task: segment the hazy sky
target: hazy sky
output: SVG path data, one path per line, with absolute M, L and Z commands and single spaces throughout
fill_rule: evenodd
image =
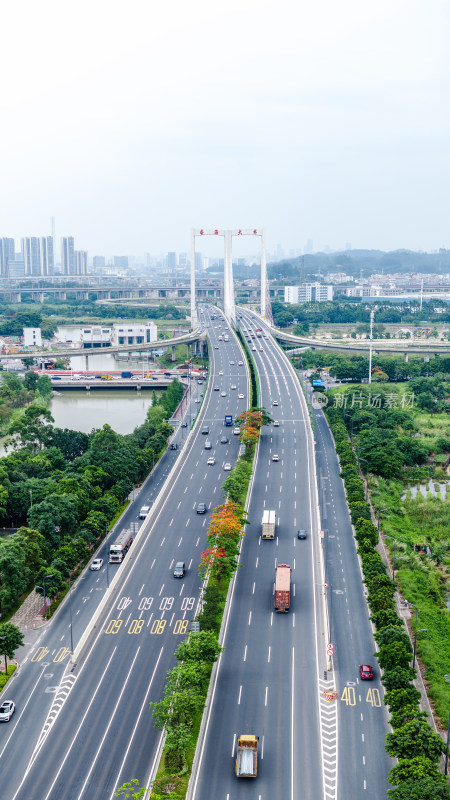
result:
M 285 249 L 302 248 L 310 237 L 316 251 L 328 244 L 338 249 L 350 241 L 354 247 L 432 249 L 450 245 L 449 214 L 450 160 L 449 154 L 450 6 L 447 0 L 313 0 L 230 0 L 219 5 L 211 0 L 76 0 L 16 0 L 3 4 L 1 17 L 0 236 L 49 235 L 51 215 L 55 215 L 57 236 L 75 235 L 75 247 L 104 255 L 189 250 L 190 227 L 266 227 L 269 250 L 281 243 Z M 205 242 L 204 253 L 214 249 Z

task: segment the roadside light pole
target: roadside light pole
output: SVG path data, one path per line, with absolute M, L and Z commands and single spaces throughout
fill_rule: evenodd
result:
M 47 619 L 47 615 L 46 590 L 46 581 L 54 577 L 53 574 L 48 575 L 44 576 L 43 581 L 43 586 L 36 585 L 36 589 L 37 588 L 43 589 L 44 595 L 44 617 L 45 621 Z
M 372 381 L 372 358 L 373 336 L 374 309 L 370 311 L 370 337 L 369 360 L 369 372 L 368 379 L 369 385 Z
M 417 632 L 417 625 L 418 613 L 418 609 L 416 605 L 408 601 L 407 602 L 407 606 L 412 606 L 415 610 L 415 634 L 414 639 L 413 660 L 413 670 L 415 667 L 416 648 Z
M 72 603 L 72 585 L 69 577 L 69 597 L 70 619 L 70 643 L 71 653 L 73 657 L 73 626 Z

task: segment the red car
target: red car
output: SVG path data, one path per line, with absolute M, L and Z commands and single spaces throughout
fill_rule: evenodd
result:
M 361 680 L 373 680 L 374 675 L 373 674 L 372 666 L 365 664 L 359 666 L 360 672 L 360 676 Z

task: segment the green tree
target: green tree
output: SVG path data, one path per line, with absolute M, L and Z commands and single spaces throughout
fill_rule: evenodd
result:
M 415 670 L 411 668 L 395 667 L 387 672 L 386 671 L 382 677 L 382 682 L 385 687 L 387 693 L 395 689 L 404 689 L 408 687 L 411 680 L 413 680 L 415 676 Z
M 410 654 L 412 650 L 409 638 L 406 632 L 398 626 L 394 625 L 389 625 L 376 632 L 374 637 L 379 647 L 396 642 L 402 642 Z
M 407 759 L 417 757 L 423 757 L 437 762 L 442 754 L 445 750 L 445 746 L 441 737 L 436 733 L 432 729 L 426 722 L 421 719 L 414 719 L 408 721 L 402 726 L 387 734 L 386 741 L 386 751 L 392 757 L 396 757 L 400 759 Z
M 10 622 L 0 623 L 0 653 L 5 657 L 5 672 L 7 669 L 7 659 L 13 659 L 15 651 L 24 643 L 24 637 L 19 628 Z
M 391 610 L 393 607 L 393 593 L 391 589 L 385 586 L 369 596 L 369 603 L 372 613 L 382 610 Z
M 443 776 L 434 776 L 436 777 L 415 778 L 404 781 L 397 787 L 388 791 L 388 800 L 450 800 L 450 789 Z
M 407 707 L 414 704 L 417 704 L 421 696 L 419 691 L 412 685 L 408 684 L 409 685 L 399 688 L 394 688 L 386 692 L 384 702 L 389 707 L 392 714 L 400 711 L 402 707 Z
M 24 539 L 17 534 L 6 537 L 2 537 L 0 541 L 0 606 L 2 614 L 12 608 L 17 601 L 19 597 L 27 588 L 29 579 L 29 569 L 26 562 L 26 549 Z
M 427 713 L 418 709 L 417 705 L 412 705 L 403 706 L 391 716 L 390 723 L 394 729 L 402 727 L 406 723 L 412 720 L 421 720 L 426 722 L 428 717 Z
M 400 784 L 410 781 L 420 781 L 427 778 L 439 782 L 440 778 L 437 768 L 436 763 L 432 760 L 422 755 L 423 756 L 413 756 L 405 758 L 399 760 L 397 765 L 391 769 L 387 780 L 393 785 Z
M 396 612 L 392 609 L 380 609 L 372 613 L 371 620 L 378 632 L 384 627 L 391 626 L 395 626 L 402 627 L 402 622 Z
M 223 649 L 219 644 L 216 634 L 210 631 L 200 631 L 199 633 L 191 635 L 176 648 L 175 655 L 178 661 L 191 661 L 200 662 L 204 661 L 211 664 L 216 661 Z
M 390 670 L 397 666 L 407 668 L 411 657 L 411 650 L 402 642 L 390 642 L 392 643 L 382 645 L 378 653 L 376 654 L 380 667 L 385 670 Z

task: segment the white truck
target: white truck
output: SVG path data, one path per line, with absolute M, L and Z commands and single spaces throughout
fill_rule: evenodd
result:
M 110 545 L 109 554 L 109 563 L 121 563 L 132 544 L 133 540 L 133 536 L 130 530 L 124 530 L 119 535 L 114 542 Z
M 270 510 L 266 509 L 263 511 L 262 522 L 262 539 L 274 539 L 276 523 L 276 514 L 275 510 Z

